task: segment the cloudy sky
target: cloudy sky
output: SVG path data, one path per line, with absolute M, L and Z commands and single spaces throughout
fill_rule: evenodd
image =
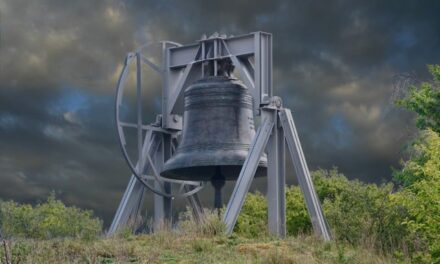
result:
M 191 43 L 205 34 L 216 32 L 237 35 L 260 30 L 273 33 L 274 46 L 274 79 L 275 93 L 283 97 L 285 105 L 293 110 L 310 169 L 337 167 L 348 177 L 370 182 L 379 182 L 390 179 L 391 167 L 397 167 L 406 143 L 415 132 L 411 115 L 394 107 L 391 100 L 404 92 L 404 88 L 396 89 L 394 84 L 404 75 L 420 80 L 427 79 L 426 64 L 440 63 L 440 1 L 311 1 L 263 0 L 245 1 L 240 0 L 206 1 L 200 0 L 178 1 L 153 0 L 149 1 L 112 1 L 0 0 L 0 199 L 35 203 L 43 199 L 52 189 L 66 203 L 94 210 L 108 222 L 116 208 L 129 177 L 129 171 L 120 153 L 114 122 L 114 100 L 115 84 L 126 53 L 145 43 L 156 43 L 161 40 L 171 40 L 182 43 Z M 150 86 L 151 93 L 145 98 L 151 121 L 158 106 L 159 87 Z M 151 57 L 159 55 L 151 49 Z

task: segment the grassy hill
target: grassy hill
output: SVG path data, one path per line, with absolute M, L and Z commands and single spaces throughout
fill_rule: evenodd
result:
M 163 231 L 152 235 L 129 236 L 101 239 L 90 241 L 70 239 L 35 240 L 24 239 L 11 242 L 8 246 L 12 254 L 12 263 L 235 263 L 383 263 L 396 263 L 391 257 L 374 254 L 372 249 L 356 248 L 343 244 L 339 244 L 332 242 L 326 243 L 309 236 L 299 237 L 291 237 L 281 240 L 268 237 L 257 239 L 247 239 L 235 236 L 229 237 L 219 235 L 210 237 L 181 234 Z M 4 249 L 1 249 L 0 254 L 4 262 Z

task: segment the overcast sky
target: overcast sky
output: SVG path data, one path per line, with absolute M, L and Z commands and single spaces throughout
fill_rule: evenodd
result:
M 114 96 L 116 81 L 126 53 L 145 43 L 156 43 L 161 40 L 170 40 L 182 43 L 191 43 L 205 34 L 209 35 L 215 32 L 237 35 L 255 31 L 265 31 L 273 34 L 274 51 L 274 81 L 275 93 L 283 97 L 284 104 L 293 110 L 305 154 L 311 170 L 336 166 L 348 177 L 370 182 L 380 182 L 391 179 L 391 167 L 398 167 L 406 143 L 415 132 L 412 115 L 393 107 L 392 99 L 402 93 L 393 86 L 399 75 L 410 75 L 420 80 L 427 79 L 426 64 L 440 63 L 440 1 L 291 1 L 283 0 L 263 1 L 259 0 L 249 1 L 234 0 L 212 1 L 195 0 L 185 1 L 111 1 L 0 0 L 0 199 L 35 203 L 43 199 L 52 189 L 67 203 L 94 210 L 108 221 L 115 210 L 129 177 L 129 171 L 120 152 L 114 122 Z M 151 120 L 159 108 L 159 87 L 151 87 L 152 91 L 146 99 Z M 159 55 L 150 50 L 152 57 Z

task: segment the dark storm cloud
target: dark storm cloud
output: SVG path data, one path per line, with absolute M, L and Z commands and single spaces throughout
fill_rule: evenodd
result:
M 425 64 L 440 62 L 439 46 L 440 19 L 437 14 L 440 3 L 435 1 L 217 1 L 109 1 L 0 0 L 0 199 L 13 199 L 33 202 L 44 197 L 51 190 L 56 190 L 67 203 L 93 209 L 108 219 L 116 207 L 129 175 L 119 150 L 114 127 L 113 108 L 115 86 L 125 53 L 146 42 L 153 43 L 163 39 L 186 43 L 196 41 L 203 34 L 218 32 L 236 35 L 259 30 L 273 32 L 275 92 L 283 97 L 285 105 L 293 110 L 310 168 L 338 166 L 348 177 L 378 182 L 390 176 L 390 167 L 398 165 L 402 146 L 412 132 L 411 116 L 394 108 L 390 100 L 395 75 L 404 72 L 413 72 L 422 79 L 426 77 Z M 145 77 L 151 88 L 145 98 L 149 121 L 160 108 L 157 100 L 159 79 L 147 71 Z M 149 54 L 158 60 L 158 51 L 149 48 Z

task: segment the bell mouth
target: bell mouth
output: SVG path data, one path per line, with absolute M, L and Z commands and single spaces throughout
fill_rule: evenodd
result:
M 242 169 L 242 165 L 215 165 L 213 166 L 198 166 L 182 167 L 173 169 L 169 169 L 162 172 L 161 175 L 166 178 L 174 179 L 178 180 L 199 181 L 211 181 L 218 171 L 219 169 L 224 179 L 228 181 L 237 180 Z M 259 164 L 255 173 L 255 177 L 262 177 L 267 175 L 267 164 Z
M 166 178 L 182 180 L 203 181 L 209 181 L 215 176 L 219 169 L 220 174 L 227 180 L 237 180 L 248 153 L 248 148 L 235 147 L 230 149 L 217 149 L 216 151 L 207 149 L 202 150 L 192 149 L 189 151 L 179 151 L 166 162 L 165 163 L 161 175 Z M 255 176 L 258 177 L 265 176 L 267 172 L 267 157 L 265 153 L 263 153 L 260 158 Z

